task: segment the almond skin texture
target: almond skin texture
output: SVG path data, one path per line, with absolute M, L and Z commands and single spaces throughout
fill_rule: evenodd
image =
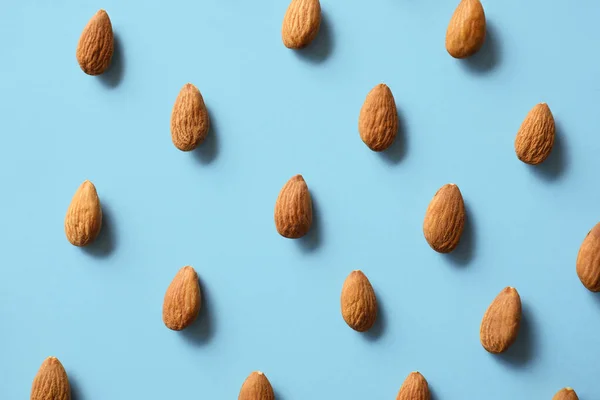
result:
M 369 330 L 373 325 L 377 318 L 377 303 L 375 293 L 368 279 L 361 270 L 355 270 L 349 274 L 343 285 L 341 296 L 341 313 L 346 323 L 353 329 L 359 332 L 364 332 Z
M 255 371 L 250 374 L 243 384 L 238 397 L 238 400 L 274 400 L 275 397 L 273 389 L 265 374 L 259 371 Z
M 458 246 L 465 224 L 465 209 L 463 197 L 457 185 L 453 184 L 446 184 L 437 191 L 430 203 L 426 212 L 424 220 L 423 229 L 424 235 L 431 248 L 440 253 L 448 253 L 454 250 Z
M 379 152 L 389 148 L 395 140 L 398 129 L 398 116 L 395 101 L 392 93 L 388 86 L 384 84 L 377 84 L 368 94 L 360 112 L 358 129 L 362 140 L 371 150 Z
M 186 83 L 181 90 L 176 100 L 172 111 L 171 122 L 171 134 L 173 143 L 180 151 L 189 151 L 193 150 L 205 140 L 209 130 L 210 124 L 208 112 L 202 96 L 197 87 L 190 83 Z
M 311 43 L 318 34 L 321 22 L 321 9 L 319 0 L 292 0 L 289 5 L 283 20 L 282 33 L 282 39 L 285 46 L 291 49 L 300 49 L 305 47 Z
M 44 360 L 33 381 L 30 396 L 30 400 L 71 400 L 71 392 L 67 374 L 63 366 L 57 358 L 53 357 L 49 357 Z
M 488 352 L 496 354 L 506 351 L 515 341 L 518 335 L 521 320 L 522 312 L 521 300 L 517 290 L 511 287 L 505 287 L 494 300 L 488 308 L 482 320 L 480 331 L 480 340 L 482 345 Z
M 405 380 L 401 387 L 396 400 L 430 400 L 430 393 L 427 382 L 423 375 L 418 372 L 411 372 Z
M 571 388 L 567 387 L 562 389 L 555 394 L 552 400 L 579 400 L 579 399 L 575 391 Z
M 99 10 L 89 21 L 85 27 L 80 37 L 76 52 L 76 57 L 81 68 L 87 75 L 97 75 L 101 74 L 107 70 L 111 62 L 114 51 L 114 39 L 111 21 L 105 10 Z
M 295 239 L 302 237 L 308 233 L 312 224 L 312 203 L 309 190 L 306 183 L 301 175 L 296 175 L 289 180 L 281 190 L 277 199 L 275 206 L 274 218 L 277 231 L 284 237 Z
M 445 42 L 447 51 L 452 57 L 461 59 L 471 56 L 479 51 L 485 42 L 486 34 L 486 19 L 483 7 L 479 0 L 461 0 L 454 13 L 448 25 Z
M 600 292 L 600 222 L 593 227 L 593 229 L 586 236 L 581 246 L 577 257 L 576 268 L 577 274 L 583 285 L 589 290 L 593 292 Z
M 72 199 L 65 218 L 65 231 L 67 238 L 71 244 L 81 247 L 85 246 L 93 242 L 99 234 L 102 224 L 102 211 L 100 201 L 95 187 L 92 182 L 86 179 L 79 187 Z
M 195 321 L 198 316 L 201 306 L 201 295 L 197 272 L 190 266 L 186 266 L 179 270 L 169 286 L 164 297 L 163 310 L 163 319 L 164 323 L 169 329 L 177 331 L 183 330 Z
M 522 124 L 517 134 L 515 141 L 515 150 L 518 158 L 525 163 L 535 165 L 542 163 L 551 153 L 555 139 L 555 122 L 551 111 L 546 103 L 540 103 L 533 107 L 529 112 Z

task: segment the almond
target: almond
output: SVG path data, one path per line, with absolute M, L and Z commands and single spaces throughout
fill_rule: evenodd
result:
M 360 136 L 364 143 L 373 151 L 382 151 L 390 147 L 396 137 L 398 129 L 398 116 L 395 101 L 392 93 L 388 86 L 384 84 L 378 84 L 369 92 L 361 109 L 359 119 L 359 130 Z
M 482 320 L 480 328 L 480 340 L 482 345 L 488 352 L 497 354 L 506 351 L 515 341 L 518 335 L 522 313 L 521 299 L 516 289 L 511 287 L 505 287 L 494 300 L 488 308 Z
M 100 201 L 94 184 L 87 179 L 80 185 L 72 199 L 65 218 L 65 231 L 67 238 L 71 244 L 82 247 L 92 243 L 96 238 L 101 230 L 102 222 L 102 211 Z
M 349 274 L 343 285 L 341 296 L 341 313 L 346 323 L 353 329 L 359 332 L 364 332 L 370 329 L 374 324 L 377 318 L 377 303 L 375 293 L 368 279 L 363 272 L 359 270 L 355 270 Z
M 568 387 L 560 390 L 555 394 L 552 400 L 579 400 L 579 399 L 574 389 Z
M 291 49 L 300 49 L 305 47 L 313 41 L 318 34 L 321 22 L 321 9 L 319 0 L 292 0 L 288 7 L 283 21 L 282 32 L 282 39 L 285 46 Z
M 307 234 L 312 224 L 312 205 L 310 193 L 306 183 L 301 175 L 296 175 L 289 180 L 281 190 L 277 199 L 275 206 L 274 218 L 277 231 L 283 236 L 287 238 L 299 238 Z
M 71 392 L 67 374 L 61 362 L 56 357 L 49 357 L 44 360 L 33 381 L 30 396 L 30 400 L 71 400 Z
M 238 400 L 274 400 L 275 397 L 273 389 L 265 374 L 259 371 L 255 371 L 250 374 L 243 384 L 239 393 Z
M 195 321 L 199 313 L 201 306 L 201 295 L 197 272 L 190 266 L 185 266 L 179 270 L 166 291 L 163 304 L 163 319 L 164 323 L 169 329 L 177 331 L 183 330 Z
M 440 253 L 448 253 L 454 250 L 459 243 L 465 224 L 465 208 L 462 195 L 457 185 L 453 184 L 446 184 L 437 191 L 430 203 L 427 209 L 424 220 L 423 229 L 424 235 L 431 248 Z
M 97 75 L 101 74 L 107 70 L 111 62 L 114 51 L 114 39 L 111 21 L 106 11 L 101 9 L 89 20 L 82 33 L 79 40 L 76 53 L 76 57 L 81 68 L 87 75 Z
M 515 141 L 515 150 L 518 158 L 522 161 L 528 164 L 535 165 L 542 163 L 551 153 L 555 139 L 555 122 L 551 111 L 546 103 L 540 103 L 533 107 L 529 112 L 522 124 L 517 134 Z
M 461 0 L 454 12 L 452 16 L 447 29 L 445 42 L 447 51 L 452 57 L 462 59 L 470 56 L 478 52 L 483 45 L 486 37 L 486 19 L 483 7 L 479 0 Z
M 576 270 L 579 278 L 584 286 L 589 290 L 593 292 L 600 292 L 600 223 L 597 223 L 593 228 L 586 236 L 579 250 L 576 263 Z
M 401 387 L 396 400 L 430 400 L 430 393 L 427 381 L 420 372 L 411 372 L 405 380 Z
M 201 94 L 199 90 L 192 83 L 187 83 L 181 90 L 176 100 L 172 111 L 171 120 L 171 134 L 173 143 L 180 151 L 189 151 L 193 150 L 204 141 L 208 133 L 210 125 L 208 112 Z

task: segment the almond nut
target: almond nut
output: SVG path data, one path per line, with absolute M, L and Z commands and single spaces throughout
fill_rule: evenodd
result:
M 540 103 L 533 107 L 529 112 L 522 124 L 517 134 L 515 141 L 515 150 L 518 158 L 522 161 L 528 164 L 535 165 L 542 163 L 551 153 L 555 139 L 555 122 L 551 111 L 546 103 Z
M 555 394 L 552 400 L 579 400 L 579 399 L 574 389 L 568 387 L 560 390 Z
M 496 354 L 506 351 L 515 341 L 518 335 L 522 314 L 522 308 L 520 296 L 515 288 L 507 287 L 500 292 L 488 308 L 482 320 L 480 331 L 480 341 L 483 346 L 488 352 Z
M 448 25 L 445 42 L 447 51 L 452 57 L 461 59 L 468 57 L 478 52 L 483 45 L 486 37 L 486 17 L 480 0 L 461 0 L 454 12 Z
M 193 150 L 204 141 L 208 133 L 210 125 L 208 112 L 201 94 L 197 87 L 190 83 L 186 83 L 181 90 L 176 100 L 172 111 L 171 120 L 171 134 L 173 143 L 180 151 L 189 151 Z
M 255 371 L 250 374 L 243 384 L 238 397 L 238 400 L 274 400 L 275 397 L 273 389 L 265 374 L 259 371 Z
M 453 184 L 446 184 L 437 191 L 430 203 L 427 209 L 424 220 L 423 229 L 424 235 L 431 248 L 440 253 L 448 253 L 454 250 L 458 246 L 465 224 L 465 209 L 463 197 L 457 185 Z
M 341 312 L 344 320 L 351 328 L 359 332 L 364 332 L 370 329 L 374 324 L 377 318 L 377 305 L 376 296 L 372 286 L 363 272 L 359 270 L 355 270 L 349 274 L 343 285 L 341 296 Z
M 317 35 L 321 24 L 321 9 L 319 0 L 292 0 L 288 7 L 283 21 L 282 32 L 282 39 L 285 46 L 291 49 L 300 49 L 305 47 L 313 41 Z
M 92 182 L 86 179 L 79 187 L 72 199 L 65 218 L 65 231 L 67 238 L 71 244 L 82 247 L 92 243 L 96 238 L 101 230 L 102 222 L 102 211 L 100 201 L 95 187 Z
M 396 137 L 398 129 L 398 116 L 395 101 L 392 93 L 388 86 L 384 84 L 377 84 L 368 94 L 361 109 L 359 119 L 359 130 L 360 136 L 364 143 L 373 151 L 382 151 L 390 147 Z
M 183 330 L 195 321 L 198 316 L 201 306 L 201 295 L 197 272 L 190 266 L 185 266 L 179 270 L 166 291 L 163 304 L 163 319 L 164 323 L 169 329 L 177 331 Z
M 417 372 L 411 372 L 405 380 L 401 387 L 396 400 L 430 400 L 430 393 L 428 383 L 421 373 Z
M 589 290 L 593 292 L 600 292 L 600 223 L 597 223 L 587 234 L 579 250 L 576 263 L 576 270 L 579 278 L 584 286 Z
M 33 381 L 30 396 L 30 400 L 71 400 L 71 392 L 67 374 L 61 362 L 56 357 L 49 357 L 44 360 Z
M 76 57 L 81 68 L 87 75 L 97 75 L 101 74 L 107 70 L 111 62 L 114 51 L 114 39 L 111 21 L 106 11 L 101 9 L 89 20 L 82 33 L 79 40 L 76 53 Z
M 275 206 L 274 217 L 276 228 L 280 235 L 287 238 L 299 238 L 307 234 L 312 224 L 312 205 L 310 193 L 306 183 L 301 175 L 297 175 L 293 177 L 284 185 L 279 194 Z

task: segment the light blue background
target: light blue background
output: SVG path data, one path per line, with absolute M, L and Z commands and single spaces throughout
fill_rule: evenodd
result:
M 600 114 L 599 1 L 485 0 L 489 28 L 487 46 L 473 60 L 457 61 L 445 52 L 444 37 L 456 0 L 322 0 L 324 22 L 315 45 L 298 53 L 283 47 L 280 30 L 288 0 L 121 1 L 24 0 L 4 2 L 0 16 L 0 179 L 2 191 L 0 198 L 0 399 L 25 399 L 42 360 L 51 354 L 60 358 L 70 375 L 75 400 L 195 398 L 235 399 L 246 376 L 255 369 L 266 372 L 280 399 L 393 399 L 408 372 L 419 369 L 429 381 L 436 400 L 483 399 L 550 399 L 560 387 L 573 386 L 584 400 L 598 399 L 598 360 L 600 356 L 600 299 L 583 288 L 575 272 L 575 256 L 586 233 L 600 220 Z M 431 250 L 422 236 L 422 218 L 434 191 L 447 182 L 459 184 L 468 207 L 468 226 L 457 254 L 440 255 Z M 403 122 L 396 146 L 384 155 L 371 152 L 361 141 L 356 128 L 359 111 L 367 92 L 380 81 L 391 86 Z M 517 344 L 504 356 L 491 356 L 479 344 L 479 325 L 485 309 L 501 289 L 509 285 L 518 288 L 524 304 L 524 324 Z M 208 141 L 195 153 L 181 153 L 171 143 L 169 123 L 173 101 L 186 81 L 198 85 L 210 110 L 212 127 Z M 164 292 L 179 267 L 193 265 L 201 277 L 205 303 L 199 322 L 187 333 L 174 333 L 162 325 L 161 312 Z M 297 172 L 304 175 L 314 199 L 316 221 L 310 237 L 294 242 L 278 236 L 273 223 L 273 207 L 281 186 Z M 102 237 L 89 251 L 73 247 L 64 236 L 63 220 L 72 195 L 85 178 L 96 183 L 106 217 Z M 82 28 L 99 8 L 108 10 L 119 43 L 111 71 L 101 78 L 84 75 L 75 60 L 75 50 Z M 519 162 L 513 151 L 514 136 L 530 107 L 547 101 L 557 121 L 558 137 L 554 152 L 544 165 L 534 168 Z M 352 269 L 362 269 L 371 280 L 380 301 L 380 321 L 371 334 L 360 334 L 347 327 L 338 310 L 342 283 Z

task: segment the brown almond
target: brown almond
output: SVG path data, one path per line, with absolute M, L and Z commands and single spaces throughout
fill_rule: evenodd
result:
M 496 354 L 506 351 L 515 341 L 518 335 L 522 314 L 521 299 L 516 289 L 511 287 L 505 287 L 494 300 L 488 308 L 482 320 L 480 328 L 480 340 L 482 345 L 488 352 Z
M 111 62 L 114 51 L 114 39 L 111 21 L 106 11 L 101 9 L 89 20 L 82 33 L 79 40 L 76 53 L 76 57 L 81 68 L 87 75 L 97 75 L 101 74 L 107 70 Z
M 454 12 L 447 28 L 445 44 L 448 52 L 452 57 L 461 59 L 471 56 L 479 51 L 485 42 L 486 34 L 486 19 L 483 7 L 479 0 L 461 0 Z
M 255 371 L 250 374 L 242 385 L 238 398 L 238 400 L 274 400 L 275 397 L 273 389 L 265 374 L 259 371 Z
M 401 387 L 396 400 L 430 400 L 430 393 L 427 381 L 421 373 L 417 372 L 411 372 L 405 380 Z
M 539 103 L 531 109 L 520 127 L 515 140 L 515 150 L 518 158 L 522 161 L 528 164 L 535 165 L 542 163 L 551 153 L 555 139 L 555 122 L 551 111 L 546 103 Z
M 361 139 L 371 150 L 379 152 L 389 148 L 395 140 L 398 129 L 398 116 L 394 97 L 388 86 L 384 84 L 377 84 L 368 94 L 360 111 L 358 127 Z
M 579 250 L 576 263 L 576 269 L 578 277 L 584 286 L 589 290 L 593 292 L 600 292 L 600 223 L 598 223 L 587 234 Z
M 56 357 L 49 357 L 44 360 L 33 381 L 30 396 L 30 400 L 71 400 L 71 392 L 67 374 L 61 362 Z
M 166 291 L 163 304 L 163 320 L 165 325 L 171 330 L 180 331 L 187 327 L 195 321 L 198 316 L 201 306 L 201 295 L 197 272 L 190 266 L 185 266 L 179 270 Z
M 466 215 L 463 197 L 457 185 L 453 184 L 446 184 L 437 191 L 430 203 L 427 209 L 424 220 L 423 229 L 424 235 L 431 248 L 440 253 L 448 253 L 454 250 L 458 245 L 464 228 Z
M 567 387 L 558 391 L 554 396 L 552 400 L 579 400 L 579 399 L 576 393 L 573 388 Z
M 293 177 L 284 185 L 279 194 L 275 206 L 274 217 L 276 228 L 279 234 L 287 238 L 299 238 L 307 234 L 312 224 L 312 203 L 310 193 L 306 183 L 301 175 L 297 175 Z
M 176 100 L 172 111 L 171 120 L 171 134 L 173 143 L 180 151 L 189 151 L 193 150 L 205 140 L 209 130 L 210 124 L 208 112 L 202 96 L 197 87 L 190 83 L 186 83 L 181 90 Z
M 346 323 L 353 329 L 359 332 L 364 332 L 370 329 L 374 324 L 377 318 L 377 302 L 375 293 L 371 284 L 363 272 L 359 270 L 355 270 L 349 274 L 343 285 L 341 296 L 341 313 Z
M 101 230 L 102 222 L 102 211 L 100 201 L 94 184 L 87 179 L 80 185 L 72 199 L 65 218 L 65 231 L 67 238 L 71 244 L 82 247 L 92 243 L 96 238 Z
M 292 0 L 288 7 L 283 21 L 282 32 L 282 39 L 285 46 L 291 49 L 300 49 L 305 47 L 313 41 L 317 35 L 321 24 L 321 9 L 319 0 Z

